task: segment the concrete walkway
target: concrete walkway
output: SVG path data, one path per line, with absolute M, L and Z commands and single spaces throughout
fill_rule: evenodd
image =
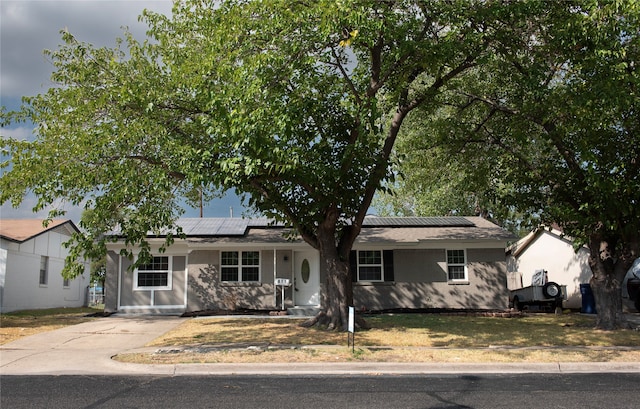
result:
M 192 364 L 148 365 L 121 363 L 110 359 L 115 355 L 142 349 L 147 343 L 179 325 L 187 319 L 175 317 L 122 317 L 112 316 L 31 336 L 0 346 L 0 375 L 164 375 L 168 376 L 189 375 L 247 375 L 252 374 L 271 375 L 312 374 L 361 375 L 384 374 L 414 374 L 549 373 L 628 372 L 640 373 L 640 363 L 513 363 L 505 364 L 483 363 L 377 363 L 373 362 L 240 364 Z

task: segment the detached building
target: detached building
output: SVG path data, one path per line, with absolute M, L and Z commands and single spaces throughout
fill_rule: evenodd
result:
M 90 280 L 89 264 L 87 262 L 84 274 L 72 280 L 63 279 L 61 274 L 68 251 L 62 244 L 69 240 L 72 234 L 80 231 L 71 220 L 55 220 L 50 222 L 47 227 L 43 227 L 43 220 L 37 219 L 14 220 L 0 219 L 0 312 L 4 313 L 18 310 L 69 307 L 80 307 L 86 304 L 86 290 Z

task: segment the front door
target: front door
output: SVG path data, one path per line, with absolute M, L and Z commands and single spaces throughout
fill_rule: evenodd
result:
M 298 251 L 294 253 L 295 272 L 294 283 L 294 297 L 295 305 L 300 306 L 316 306 L 320 304 L 319 291 L 320 291 L 319 260 L 318 252 L 314 250 L 312 251 Z

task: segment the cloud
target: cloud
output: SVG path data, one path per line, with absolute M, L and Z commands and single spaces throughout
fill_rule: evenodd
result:
M 98 46 L 114 46 L 116 37 L 122 37 L 123 32 L 122 27 L 127 25 L 137 38 L 143 39 L 147 29 L 146 25 L 136 20 L 144 8 L 165 14 L 170 14 L 172 4 L 171 0 L 141 1 L 112 1 L 24 0 L 3 0 L 0 4 L 0 36 L 1 40 L 0 79 L 2 99 L 33 95 L 44 92 L 53 85 L 49 79 L 54 67 L 43 55 L 44 49 L 57 49 L 62 42 L 60 30 L 67 28 L 78 40 Z
M 69 219 L 74 221 L 74 223 L 78 223 L 81 217 L 83 209 L 77 206 L 65 206 L 62 201 L 57 201 L 55 206 L 51 206 L 50 208 L 36 212 L 33 212 L 33 208 L 37 205 L 37 198 L 32 194 L 27 194 L 24 198 L 20 206 L 16 208 L 12 207 L 10 203 L 5 203 L 0 206 L 0 219 L 26 219 L 39 218 L 43 219 L 47 217 L 50 210 L 57 206 L 67 211 L 67 212 L 64 216 L 56 217 L 62 219 Z
M 18 126 L 20 127 L 8 128 L 3 128 L 0 132 L 3 138 L 11 138 L 19 140 L 33 140 L 33 132 L 32 134 L 33 129 L 32 127 Z
M 167 15 L 171 12 L 172 0 L 0 0 L 0 104 L 10 110 L 19 108 L 21 96 L 32 96 L 42 93 L 54 85 L 49 79 L 54 68 L 42 53 L 46 49 L 56 50 L 62 42 L 60 30 L 67 28 L 79 41 L 89 43 L 97 47 L 116 45 L 116 38 L 123 36 L 123 26 L 127 27 L 132 34 L 140 40 L 144 39 L 148 27 L 137 20 L 144 8 Z M 229 217 L 232 208 L 235 217 L 240 217 L 246 207 L 238 197 L 231 193 L 206 205 L 204 212 L 204 217 Z M 14 208 L 8 203 L 0 204 L 0 217 L 5 219 L 42 218 L 47 216 L 48 210 L 33 213 L 32 209 L 37 203 L 37 198 L 29 192 L 18 208 Z M 31 127 L 19 125 L 0 129 L 1 136 L 25 140 L 33 138 Z M 82 213 L 83 208 L 64 205 L 68 213 L 65 217 L 78 222 Z M 198 217 L 199 210 L 185 206 L 185 217 Z

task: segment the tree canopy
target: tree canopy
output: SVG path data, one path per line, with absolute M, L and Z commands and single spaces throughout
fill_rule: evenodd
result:
M 486 197 L 496 197 L 499 204 L 512 206 L 545 226 L 558 225 L 579 244 L 588 244 L 591 251 L 590 265 L 594 275 L 591 281 L 599 311 L 599 326 L 610 329 L 620 323 L 620 283 L 634 259 L 640 255 L 640 144 L 638 112 L 640 107 L 638 62 L 640 55 L 640 9 L 637 2 L 586 2 L 567 3 L 539 10 L 539 18 L 525 22 L 520 26 L 521 40 L 511 44 L 501 43 L 502 51 L 467 73 L 449 92 L 442 93 L 438 111 L 420 125 L 421 132 L 413 131 L 399 147 L 405 146 L 407 157 L 416 152 L 435 152 L 427 169 L 455 167 L 460 173 L 448 195 L 481 191 Z M 403 170 L 418 178 L 421 165 L 409 162 L 410 166 Z M 469 184 L 468 175 L 476 176 Z M 448 164 L 447 155 L 453 158 Z
M 96 48 L 63 31 L 64 46 L 47 53 L 57 68 L 52 79 L 59 85 L 40 95 L 26 98 L 20 112 L 2 112 L 3 124 L 29 120 L 36 124 L 35 141 L 3 140 L 3 150 L 10 158 L 0 182 L 0 201 L 18 204 L 29 190 L 36 194 L 40 210 L 61 199 L 94 211 L 80 226 L 93 233 L 119 227 L 130 245 L 136 244 L 148 256 L 147 232 L 169 228 L 168 245 L 180 232 L 173 223 L 181 213 L 180 201 L 229 189 L 248 195 L 251 205 L 259 212 L 291 224 L 306 242 L 318 250 L 328 269 L 323 306 L 333 328 L 343 328 L 352 294 L 348 255 L 377 190 L 394 176 L 389 162 L 399 133 L 410 116 L 439 116 L 432 128 L 443 131 L 448 120 L 467 125 L 450 128 L 463 144 L 471 142 L 463 137 L 478 126 L 476 119 L 494 111 L 506 119 L 485 123 L 498 132 L 517 148 L 531 135 L 543 135 L 544 124 L 525 120 L 533 115 L 544 120 L 556 111 L 543 110 L 567 99 L 559 92 L 537 95 L 535 84 L 543 79 L 549 64 L 544 55 L 555 56 L 562 45 L 574 37 L 562 36 L 562 18 L 578 23 L 582 12 L 570 3 L 418 0 L 408 1 L 350 0 L 282 1 L 187 0 L 175 2 L 172 17 L 146 12 L 140 17 L 149 25 L 148 38 L 140 42 L 126 32 L 118 48 Z M 71 255 L 98 254 L 106 248 L 104 235 L 75 236 Z M 509 115 L 503 95 L 523 99 L 515 107 L 528 115 Z M 565 112 L 570 116 L 580 113 L 579 91 Z M 552 152 L 552 141 L 536 136 L 541 153 Z M 553 46 L 546 49 L 549 19 L 554 19 Z M 548 171 L 559 171 L 570 164 L 553 161 Z M 554 85 L 566 70 L 559 66 L 552 77 Z M 488 160 L 505 159 L 487 147 Z M 460 111 L 447 119 L 442 110 Z M 490 78 L 489 89 L 478 88 Z M 520 149 L 510 153 L 519 161 Z M 563 138 L 572 128 L 561 128 Z M 470 132 L 475 135 L 493 135 L 487 132 Z M 585 68 L 596 61 L 584 60 Z

